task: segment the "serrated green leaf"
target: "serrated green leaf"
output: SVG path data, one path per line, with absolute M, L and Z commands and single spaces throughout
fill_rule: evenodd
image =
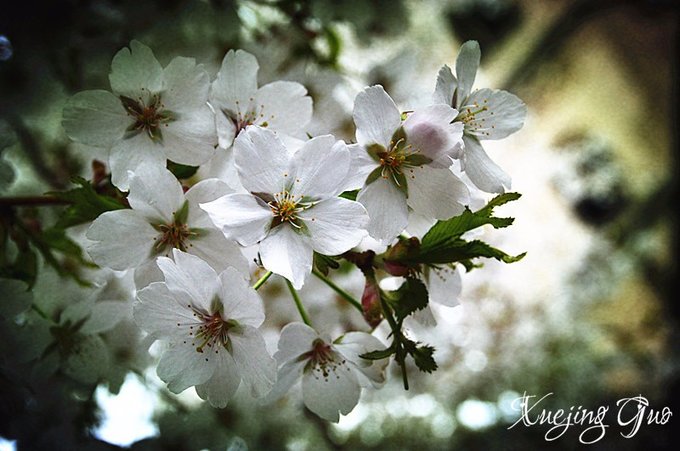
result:
M 430 373 L 438 369 L 438 366 L 436 362 L 433 357 L 434 352 L 435 348 L 429 345 L 424 345 L 417 347 L 410 353 L 413 358 L 416 365 L 420 371 Z
M 47 193 L 58 198 L 73 203 L 64 210 L 54 228 L 63 229 L 91 221 L 95 219 L 104 212 L 126 208 L 123 204 L 111 197 L 98 194 L 90 183 L 86 180 L 80 177 L 76 177 L 71 180 L 81 186 L 64 192 L 53 192 Z
M 407 278 L 397 291 L 387 292 L 387 299 L 396 316 L 400 324 L 405 318 L 413 313 L 426 307 L 428 303 L 428 294 L 427 289 L 421 280 L 414 278 Z
M 479 240 L 470 241 L 470 242 L 461 239 L 457 239 L 442 243 L 439 247 L 423 251 L 419 254 L 416 261 L 420 263 L 440 264 L 460 262 L 464 264 L 469 260 L 480 257 L 493 258 L 506 263 L 512 263 L 521 260 L 527 253 L 523 253 L 515 256 L 510 255 Z
M 421 243 L 421 250 L 425 252 L 441 246 L 448 241 L 457 239 L 466 232 L 486 224 L 490 224 L 495 228 L 501 228 L 509 226 L 514 222 L 514 218 L 499 218 L 491 216 L 494 208 L 519 198 L 522 195 L 518 193 L 506 193 L 497 196 L 490 200 L 488 204 L 480 210 L 473 212 L 467 208 L 462 214 L 445 221 L 438 221 L 424 236 Z

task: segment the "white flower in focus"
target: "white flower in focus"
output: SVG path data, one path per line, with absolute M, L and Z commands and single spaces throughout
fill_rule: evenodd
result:
M 368 230 L 371 237 L 384 241 L 391 241 L 406 228 L 408 221 L 408 207 L 412 208 L 416 213 L 432 219 L 448 219 L 462 212 L 469 198 L 468 188 L 449 168 L 452 164 L 451 157 L 459 150 L 463 124 L 452 122 L 459 112 L 444 104 L 433 105 L 414 111 L 403 122 L 398 108 L 381 86 L 377 85 L 365 89 L 357 95 L 354 108 L 354 116 L 358 145 L 350 146 L 352 157 L 351 177 L 347 181 L 347 188 L 362 188 L 356 199 L 365 206 L 371 219 Z
M 440 69 L 433 98 L 433 102 L 451 105 L 459 111 L 456 121 L 461 121 L 464 125 L 464 152 L 456 157 L 462 159 L 462 168 L 476 186 L 483 191 L 501 193 L 510 188 L 511 178 L 486 154 L 479 140 L 502 139 L 519 130 L 523 125 L 527 112 L 526 105 L 517 97 L 505 91 L 485 88 L 471 92 L 479 65 L 481 55 L 479 45 L 476 41 L 468 41 L 462 46 L 456 61 L 456 78 L 446 64 Z
M 334 342 L 323 338 L 313 328 L 301 323 L 291 323 L 283 328 L 275 357 L 279 366 L 277 382 L 266 399 L 270 402 L 282 397 L 301 376 L 304 404 L 313 412 L 326 420 L 338 422 L 340 413 L 344 415 L 352 411 L 358 402 L 362 387 L 379 387 L 385 382 L 385 369 L 390 359 L 373 361 L 361 358 L 360 355 L 372 351 L 385 349 L 384 345 L 376 338 L 369 334 L 361 332 L 349 332 Z
M 130 176 L 130 192 L 127 198 L 131 208 L 106 212 L 99 216 L 88 229 L 85 237 L 94 242 L 86 249 L 97 265 L 119 270 L 135 268 L 135 277 L 138 287 L 142 287 L 153 281 L 163 280 L 155 263 L 156 256 L 172 256 L 172 249 L 178 249 L 198 256 L 207 262 L 217 271 L 222 271 L 229 265 L 248 275 L 248 265 L 237 244 L 226 239 L 220 231 L 216 229 L 204 211 L 199 208 L 198 203 L 213 200 L 231 191 L 225 184 L 215 179 L 201 181 L 184 193 L 181 185 L 174 175 L 165 169 L 144 165 Z
M 213 159 L 201 170 L 202 176 L 219 177 L 237 189 L 238 178 L 234 169 L 233 154 L 230 149 L 239 133 L 250 125 L 256 125 L 275 131 L 283 141 L 298 141 L 293 138 L 304 138 L 304 127 L 312 120 L 312 100 L 304 86 L 297 82 L 285 81 L 276 81 L 258 88 L 257 77 L 259 66 L 255 56 L 242 50 L 230 50 L 225 56 L 216 78 L 212 83 L 209 101 L 215 112 L 219 146 Z
M 225 407 L 242 382 L 250 388 L 251 396 L 262 397 L 272 388 L 276 377 L 276 362 L 267 352 L 264 340 L 258 329 L 265 318 L 261 300 L 255 291 L 247 285 L 240 273 L 233 268 L 227 268 L 218 275 L 209 265 L 199 258 L 175 249 L 172 258 L 158 257 L 158 264 L 165 278 L 165 282 L 154 282 L 137 293 L 138 302 L 134 308 L 134 318 L 139 327 L 168 344 L 161 358 L 157 371 L 160 378 L 165 381 L 172 392 L 179 393 L 192 386 L 196 386 L 196 391 L 200 397 L 209 401 L 214 407 Z
M 314 251 L 326 255 L 339 255 L 357 245 L 366 234 L 365 226 L 368 222 L 366 211 L 359 203 L 337 197 L 342 191 L 350 166 L 350 156 L 345 144 L 329 135 L 317 137 L 307 141 L 297 152 L 290 152 L 272 131 L 258 127 L 250 127 L 236 138 L 234 148 L 236 165 L 242 185 L 249 193 L 230 194 L 213 201 L 200 205 L 226 237 L 238 241 L 243 247 L 260 243 L 260 254 L 264 267 L 290 280 L 295 288 L 300 288 L 311 271 Z
M 88 145 L 110 149 L 109 162 L 113 184 L 125 192 L 129 187 L 128 171 L 134 171 L 143 163 L 164 167 L 167 158 L 179 164 L 198 165 L 206 162 L 213 154 L 217 141 L 214 115 L 207 103 L 210 84 L 209 77 L 201 65 L 196 65 L 194 58 L 175 57 L 166 68 L 162 68 L 150 49 L 137 41 L 132 41 L 129 48 L 122 49 L 114 56 L 109 77 L 112 91 L 94 90 L 81 92 L 70 98 L 64 109 L 62 123 L 67 135 L 75 141 Z

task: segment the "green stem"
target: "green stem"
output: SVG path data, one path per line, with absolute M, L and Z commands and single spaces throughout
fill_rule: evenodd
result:
M 272 271 L 268 271 L 251 287 L 255 290 L 257 290 L 263 285 L 264 285 L 272 274 Z
M 286 279 L 286 283 L 296 305 L 298 311 L 304 323 L 309 326 L 312 327 L 311 323 L 303 305 L 297 292 L 289 280 Z
M 351 295 L 337 285 L 317 270 L 313 269 L 312 271 L 314 275 L 322 281 L 332 289 L 339 295 L 357 309 L 361 313 L 363 314 L 363 309 L 361 303 L 358 301 Z

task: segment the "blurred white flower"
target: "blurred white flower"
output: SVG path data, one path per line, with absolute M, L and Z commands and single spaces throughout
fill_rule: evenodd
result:
M 322 338 L 313 328 L 301 323 L 290 323 L 282 330 L 277 352 L 275 357 L 279 366 L 277 383 L 267 397 L 267 401 L 271 402 L 283 396 L 301 376 L 304 403 L 310 410 L 326 420 L 339 422 L 339 414 L 349 414 L 358 402 L 362 386 L 379 388 L 385 382 L 385 369 L 390 359 L 385 359 L 374 361 L 364 359 L 359 356 L 368 352 L 385 349 L 384 345 L 376 338 L 369 334 L 361 332 L 348 332 L 335 342 Z
M 165 169 L 144 165 L 130 176 L 130 193 L 127 198 L 132 208 L 107 212 L 96 219 L 88 230 L 86 236 L 93 241 L 87 248 L 89 254 L 98 265 L 118 270 L 136 268 L 135 278 L 139 288 L 153 281 L 162 280 L 154 259 L 160 255 L 171 257 L 171 250 L 175 248 L 198 256 L 207 262 L 217 271 L 222 271 L 229 265 L 248 275 L 248 265 L 237 244 L 226 239 L 214 226 L 204 211 L 198 207 L 198 203 L 213 200 L 231 191 L 225 184 L 215 179 L 204 180 L 195 185 L 185 193 L 175 176 Z
M 358 144 L 350 146 L 352 154 L 352 167 L 346 188 L 362 188 L 356 199 L 365 206 L 371 219 L 368 230 L 371 237 L 384 241 L 391 241 L 406 228 L 408 221 L 408 207 L 426 217 L 436 219 L 447 219 L 461 213 L 469 198 L 468 188 L 449 168 L 452 164 L 451 156 L 459 149 L 463 126 L 459 123 L 451 123 L 458 113 L 448 105 L 440 104 L 419 109 L 410 114 L 403 122 L 397 106 L 381 86 L 377 85 L 365 89 L 357 95 L 354 108 L 354 117 Z
M 149 48 L 137 41 L 132 41 L 129 48 L 122 49 L 114 56 L 109 79 L 113 93 L 102 90 L 83 91 L 69 99 L 63 111 L 63 125 L 67 135 L 75 141 L 92 146 L 110 149 L 109 162 L 113 185 L 126 192 L 129 185 L 128 171 L 134 171 L 143 163 L 164 167 L 167 158 L 179 164 L 198 165 L 204 163 L 213 155 L 217 139 L 215 129 L 214 115 L 207 103 L 210 84 L 209 77 L 201 65 L 197 65 L 192 58 L 176 57 L 163 69 Z
M 196 391 L 200 397 L 209 401 L 214 407 L 225 407 L 243 381 L 253 396 L 260 397 L 267 393 L 273 385 L 276 377 L 276 365 L 274 360 L 267 352 L 264 340 L 257 328 L 263 323 L 264 315 L 261 299 L 234 268 L 227 268 L 218 275 L 210 266 L 198 257 L 173 249 L 173 259 L 159 256 L 158 264 L 165 278 L 165 282 L 155 282 L 138 292 L 133 315 L 137 324 L 156 338 L 168 343 L 157 369 L 158 376 L 165 381 L 172 392 L 178 393 L 191 386 L 196 386 Z
M 434 103 L 451 105 L 460 112 L 454 120 L 464 123 L 464 150 L 455 157 L 462 159 L 462 168 L 476 186 L 483 191 L 501 193 L 510 188 L 511 179 L 486 153 L 479 140 L 502 139 L 519 130 L 523 125 L 527 112 L 526 105 L 517 97 L 505 91 L 485 88 L 471 92 L 479 65 L 481 55 L 479 45 L 476 41 L 468 41 L 462 46 L 456 61 L 456 78 L 446 64 L 440 69 L 433 98 Z
M 213 201 L 200 205 L 226 237 L 247 246 L 260 242 L 260 254 L 264 267 L 290 280 L 295 288 L 300 288 L 311 271 L 314 251 L 327 255 L 338 255 L 357 245 L 366 234 L 365 227 L 368 222 L 366 211 L 359 203 L 337 197 L 343 190 L 343 184 L 350 168 L 350 156 L 345 144 L 329 135 L 312 138 L 295 152 L 289 151 L 272 131 L 254 126 L 249 128 L 236 139 L 234 147 L 236 165 L 243 187 L 252 194 L 230 194 Z

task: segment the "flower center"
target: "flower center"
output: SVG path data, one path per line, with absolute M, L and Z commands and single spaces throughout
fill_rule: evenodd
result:
M 302 201 L 302 196 L 297 198 L 287 191 L 283 191 L 274 195 L 274 199 L 268 203 L 274 216 L 271 227 L 272 228 L 284 223 L 288 223 L 297 229 L 301 229 L 303 224 L 298 216 L 298 214 L 311 206 L 311 204 Z
M 174 222 L 170 224 L 162 224 L 157 227 L 161 233 L 160 237 L 158 238 L 155 246 L 158 251 L 162 251 L 168 248 L 175 248 L 180 250 L 186 252 L 188 245 L 188 241 L 194 234 L 187 225 Z
M 483 105 L 481 105 L 477 102 L 461 107 L 460 112 L 454 121 L 462 121 L 467 132 L 473 132 L 476 134 L 490 136 L 489 127 L 485 123 L 487 118 L 483 117 L 479 118 L 476 116 L 489 110 L 487 99 L 483 99 Z M 493 116 L 495 112 L 491 111 L 487 113 Z M 490 128 L 495 128 L 495 125 L 491 125 Z
M 141 132 L 146 132 L 150 139 L 158 142 L 162 141 L 162 137 L 161 126 L 166 126 L 176 118 L 172 112 L 165 110 L 159 94 L 152 94 L 148 98 L 146 103 L 140 95 L 136 100 L 125 96 L 120 96 L 121 102 L 128 115 L 133 121 L 127 130 L 129 138 Z
M 245 129 L 247 126 L 255 124 L 262 127 L 266 128 L 269 124 L 268 120 L 274 119 L 274 115 L 265 116 L 265 104 L 255 105 L 255 106 L 244 111 L 241 110 L 240 103 L 237 99 L 236 104 L 236 113 L 230 113 L 226 111 L 223 111 L 226 116 L 232 120 L 236 128 L 235 136 L 239 134 L 241 130 Z M 249 98 L 251 106 L 255 98 Z
M 189 304 L 187 307 L 193 311 L 193 316 L 198 323 L 189 327 L 189 335 L 192 341 L 191 345 L 195 347 L 196 351 L 203 354 L 208 348 L 218 354 L 221 348 L 225 348 L 229 349 L 230 343 L 228 332 L 239 325 L 235 320 L 225 320 L 221 315 L 219 309 L 213 313 L 208 313 Z M 181 326 L 181 322 L 176 325 Z
M 332 350 L 331 346 L 326 343 L 323 340 L 316 338 L 312 344 L 312 349 L 303 356 L 309 360 L 307 368 L 311 370 L 316 378 L 322 376 L 327 380 L 331 372 L 335 372 L 339 368 L 345 366 L 346 361 L 343 359 L 339 361 L 335 359 L 338 355 Z

